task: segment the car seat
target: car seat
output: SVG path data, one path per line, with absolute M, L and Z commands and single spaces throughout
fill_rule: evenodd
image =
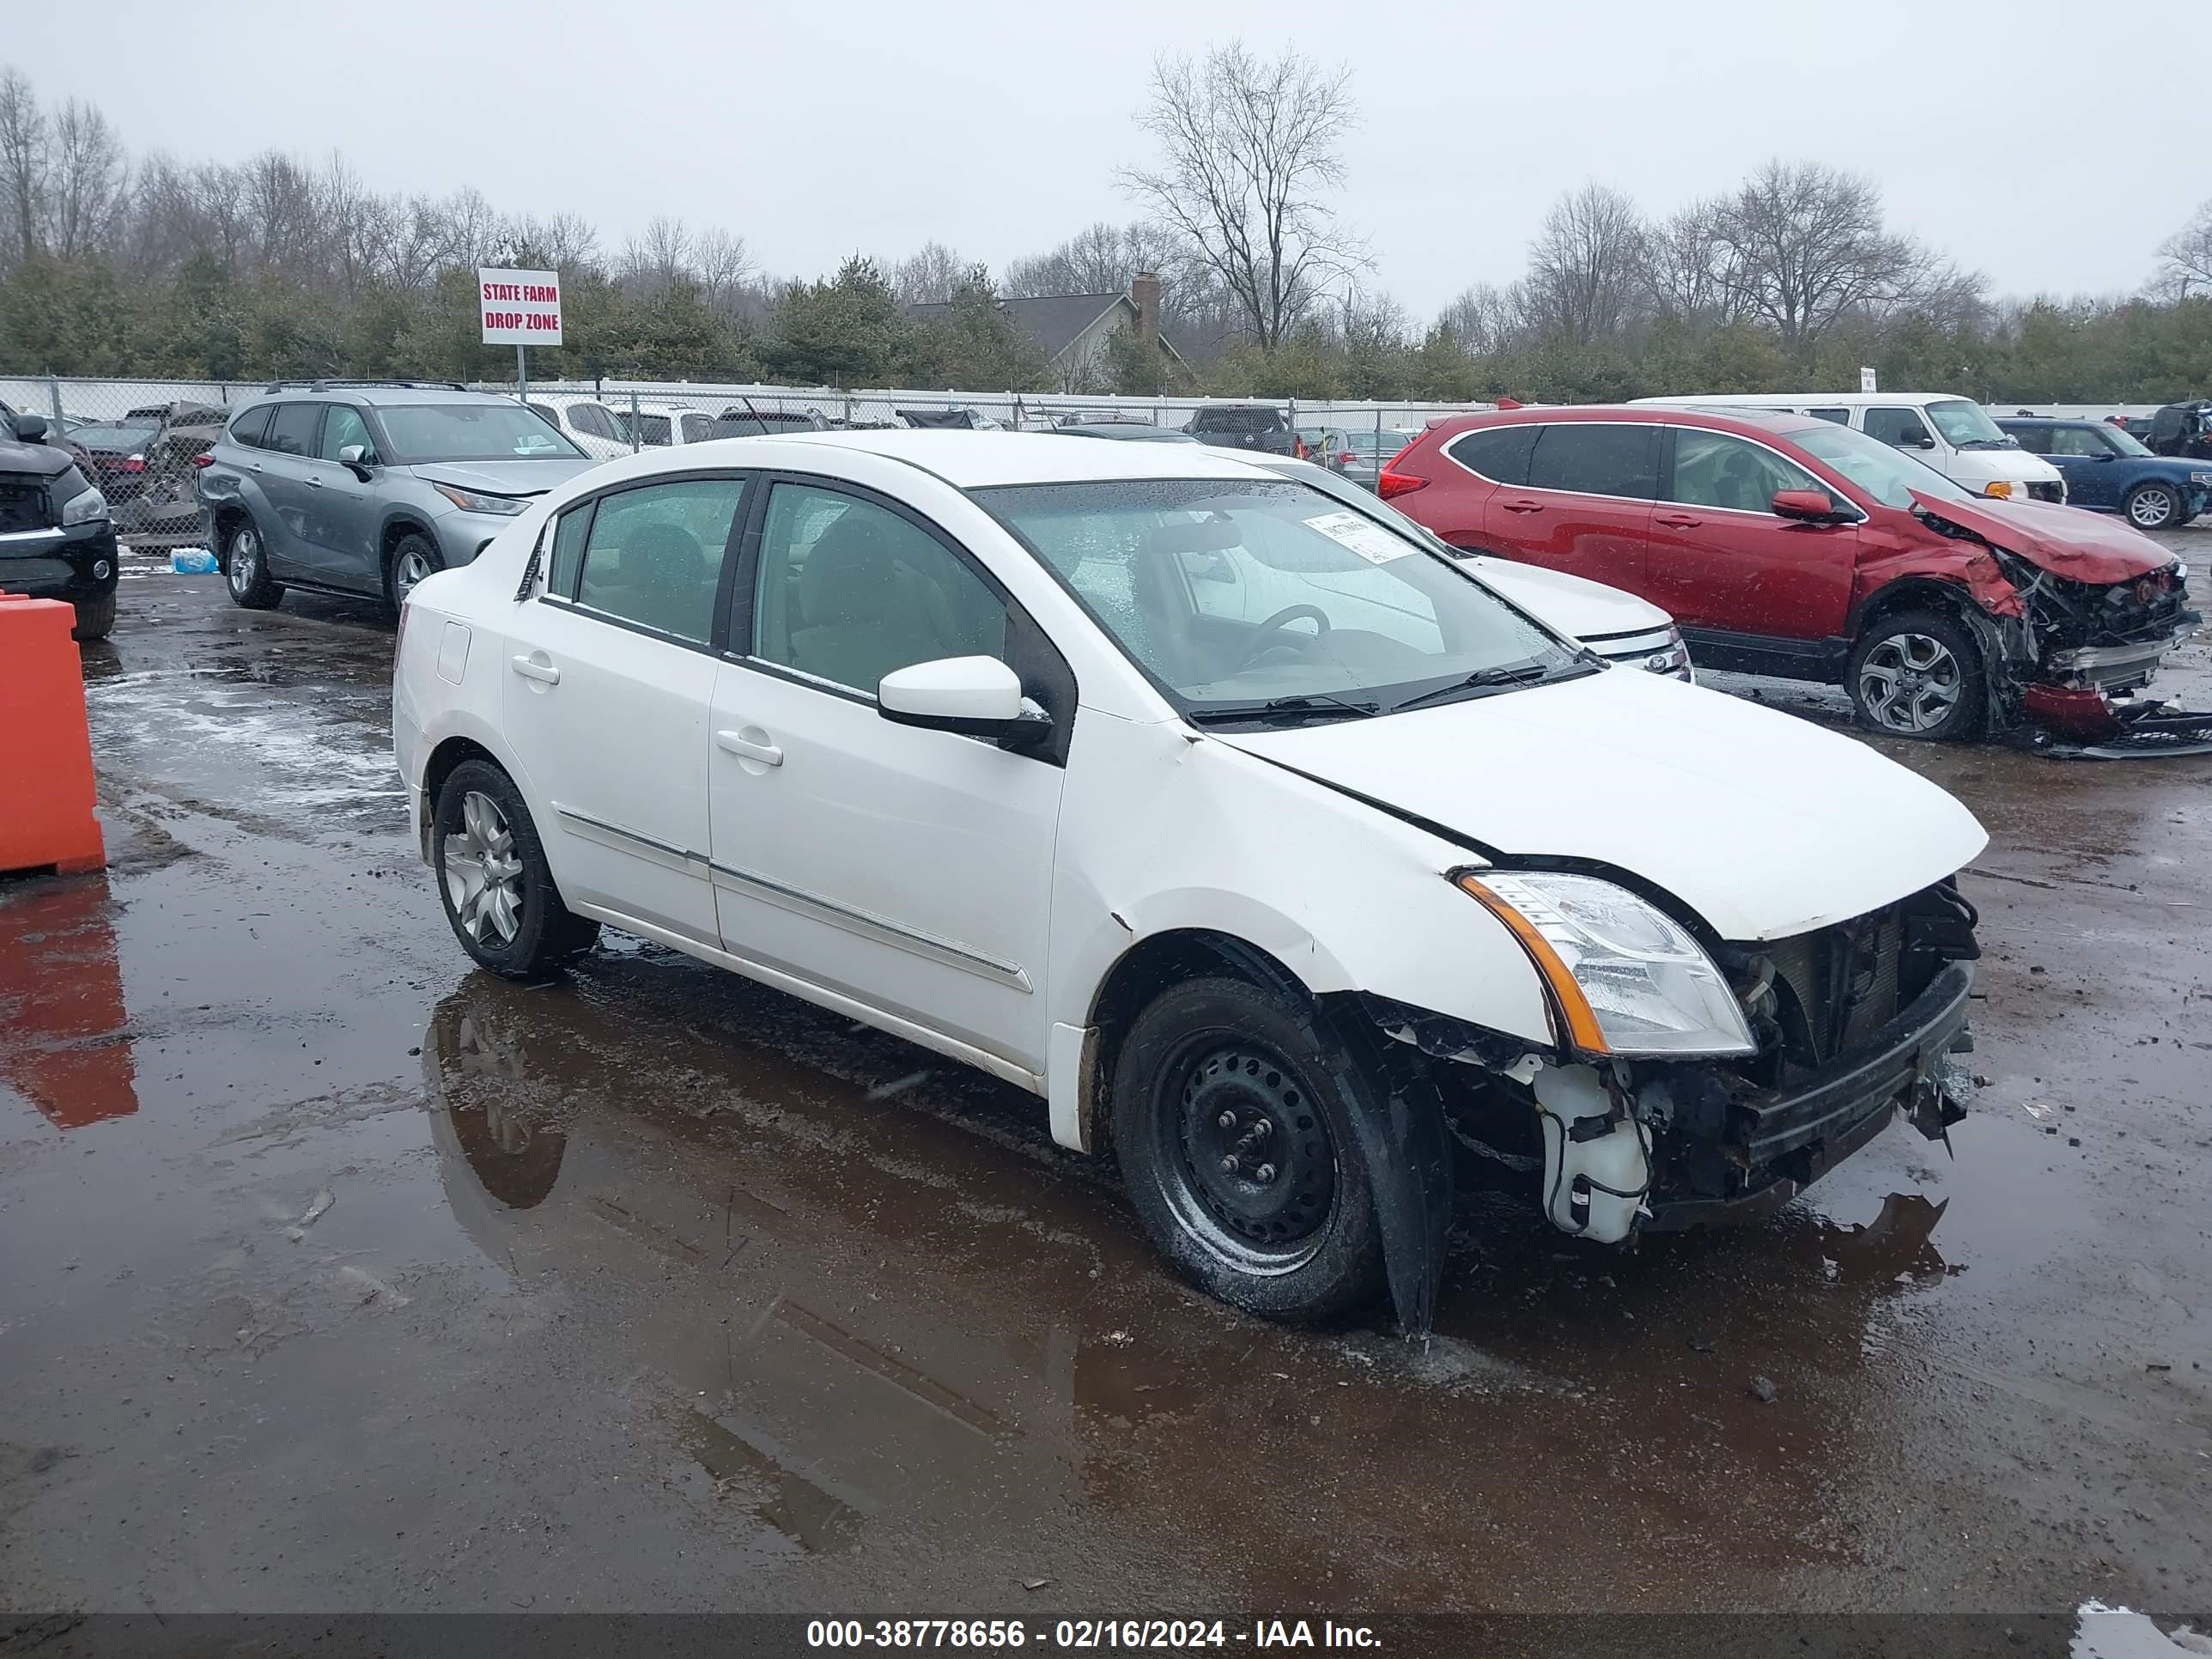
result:
M 963 653 L 945 597 L 935 579 L 892 552 L 892 538 L 872 515 L 850 509 L 824 531 L 804 560 L 796 589 L 799 621 L 790 637 L 791 667 L 873 695 L 883 676 L 900 667 Z

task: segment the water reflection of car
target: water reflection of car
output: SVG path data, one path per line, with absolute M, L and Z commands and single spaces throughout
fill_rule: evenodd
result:
M 2029 453 L 2045 458 L 2066 475 L 2069 504 L 2100 512 L 2118 513 L 2141 530 L 2152 531 L 2181 527 L 2212 507 L 2212 457 L 2196 461 L 2159 456 L 2137 439 L 2109 422 L 2052 417 L 2002 417 L 1996 423 Z
M 65 449 L 49 441 L 45 417 L 11 412 L 0 404 L 0 591 L 61 600 L 75 607 L 74 636 L 81 641 L 106 638 L 113 627 L 118 570 L 118 546 L 107 501 Z
M 1207 1291 L 1274 1318 L 1327 1317 L 1389 1291 L 1410 1328 L 1430 1318 L 1452 1203 L 1451 1109 L 1542 1163 L 1547 1219 L 1599 1243 L 1773 1208 L 1903 1115 L 1931 1137 L 1959 1116 L 1941 1062 L 1967 1019 L 1974 915 L 1953 883 L 1987 837 L 1955 799 L 1855 739 L 1654 673 L 1612 672 L 1356 490 L 1334 494 L 1225 453 L 1018 434 L 902 433 L 747 439 L 744 471 L 714 448 L 641 454 L 569 481 L 474 561 L 422 582 L 408 599 L 395 665 L 392 732 L 416 838 L 462 950 L 495 973 L 538 976 L 578 960 L 609 925 L 830 1007 L 1042 1097 L 1054 1139 L 1083 1152 L 1114 1146 L 1133 1205 L 1167 1259 Z

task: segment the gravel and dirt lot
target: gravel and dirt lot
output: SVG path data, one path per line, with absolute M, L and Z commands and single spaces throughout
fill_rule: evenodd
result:
M 659 948 L 612 937 L 568 983 L 521 989 L 471 969 L 408 843 L 387 732 L 392 629 L 366 607 L 295 595 L 269 614 L 233 609 L 218 580 L 145 567 L 125 581 L 113 640 L 84 653 L 112 867 L 104 877 L 0 883 L 0 1602 L 19 1611 L 768 1610 L 849 1613 L 1705 1609 L 2069 1611 L 2089 1597 L 2178 1613 L 2212 1609 L 2212 757 L 2100 764 L 1982 748 L 1891 750 L 1967 800 L 1994 839 L 1963 884 L 1984 918 L 1973 1109 L 1946 1152 L 1899 1125 L 1769 1223 L 1617 1253 L 1574 1245 L 1501 1193 L 1467 1197 L 1434 1340 L 1275 1329 L 1182 1291 L 1152 1258 L 1111 1177 L 1048 1142 L 1041 1101 Z M 2194 643 L 2174 676 L 2199 707 L 2212 702 L 2212 647 Z M 1832 696 L 1729 681 L 1812 719 L 1840 718 Z M 2172 534 L 2206 596 L 2212 532 Z

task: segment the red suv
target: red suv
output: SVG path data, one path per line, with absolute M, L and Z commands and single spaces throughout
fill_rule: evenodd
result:
M 1441 421 L 1399 453 L 1378 477 L 1379 495 L 1455 546 L 1546 566 L 1628 589 L 1672 611 L 1703 666 L 1844 684 L 1865 722 L 1886 732 L 1929 738 L 1962 738 L 2032 720 L 2085 741 L 2138 732 L 2148 742 L 2169 741 L 2198 721 L 2133 699 L 2171 647 L 2201 620 L 2187 605 L 2185 567 L 2132 527 L 2067 507 L 1978 498 L 1917 459 L 1845 427 L 1804 416 L 1644 407 L 1523 408 Z

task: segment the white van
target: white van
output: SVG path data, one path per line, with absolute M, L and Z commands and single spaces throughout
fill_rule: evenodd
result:
M 2067 498 L 2063 475 L 2046 461 L 2021 449 L 1975 401 L 1952 394 L 1891 392 L 1833 394 L 1746 394 L 1649 398 L 1634 400 L 1642 404 L 1785 411 L 1824 419 L 1859 430 L 1908 452 L 1975 494 L 2006 499 L 2031 499 L 2063 504 Z

